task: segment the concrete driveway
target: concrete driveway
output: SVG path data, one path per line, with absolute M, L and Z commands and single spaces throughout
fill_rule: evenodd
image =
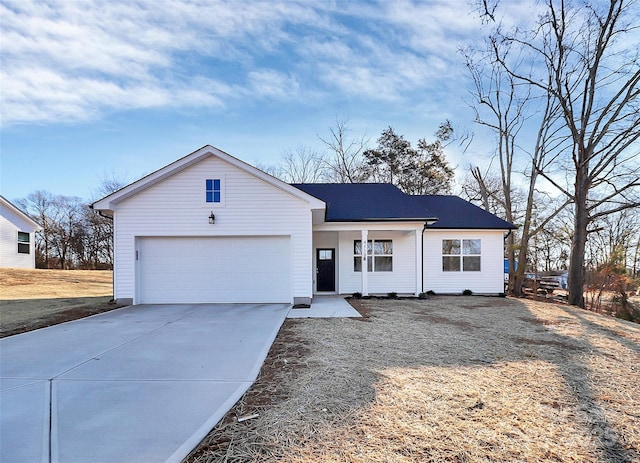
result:
M 0 462 L 178 462 L 188 454 L 254 382 L 271 345 L 290 308 L 287 304 L 210 304 L 206 305 L 146 305 L 130 307 L 0 340 Z

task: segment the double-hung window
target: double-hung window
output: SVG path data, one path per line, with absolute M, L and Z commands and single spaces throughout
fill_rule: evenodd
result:
M 30 234 L 26 232 L 24 232 L 18 231 L 18 253 L 25 254 L 30 254 Z
M 222 195 L 221 186 L 221 179 L 206 179 L 206 192 L 205 194 L 207 203 L 221 203 L 221 193 Z
M 481 271 L 481 239 L 446 239 L 442 241 L 442 269 L 444 272 L 459 271 Z
M 366 250 L 363 248 L 361 240 L 354 240 L 354 272 L 362 272 L 362 264 L 363 252 L 366 252 L 367 272 L 391 272 L 393 269 L 393 245 L 392 240 L 368 240 Z

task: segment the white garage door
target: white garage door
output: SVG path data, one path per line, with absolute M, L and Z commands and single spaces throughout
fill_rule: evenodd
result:
M 198 303 L 221 302 L 227 303 L 240 302 L 287 303 L 292 301 L 290 242 L 289 237 L 272 237 L 150 237 L 138 239 L 137 279 L 139 303 Z

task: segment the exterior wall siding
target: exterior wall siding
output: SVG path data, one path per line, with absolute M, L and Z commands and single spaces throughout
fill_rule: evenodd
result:
M 200 161 L 119 203 L 115 211 L 115 293 L 117 299 L 136 299 L 136 237 L 155 236 L 291 236 L 291 249 L 292 297 L 310 298 L 312 294 L 312 257 L 309 251 L 312 247 L 311 214 L 309 204 L 226 162 L 212 156 Z M 205 179 L 223 178 L 223 204 L 205 203 Z M 212 211 L 216 216 L 215 224 L 209 224 L 208 216 Z
M 368 239 L 372 240 L 381 239 L 391 239 L 393 243 L 393 270 L 389 272 L 368 272 L 368 294 L 386 294 L 390 292 L 395 292 L 399 294 L 411 294 L 415 293 L 416 277 L 415 231 L 394 231 L 368 230 Z M 341 231 L 339 235 L 339 250 L 338 254 L 339 262 L 339 293 L 348 294 L 362 291 L 362 277 L 361 272 L 354 272 L 354 240 L 361 240 L 361 231 Z
M 33 226 L 27 223 L 20 217 L 11 210 L 1 205 L 0 224 L 0 267 L 11 268 L 35 268 L 35 237 L 33 231 Z M 30 254 L 18 253 L 18 231 L 29 233 L 30 239 Z
M 466 289 L 472 290 L 474 294 L 498 294 L 504 292 L 504 232 L 499 230 L 481 231 L 455 230 L 427 230 L 424 234 L 424 291 L 431 290 L 438 294 L 459 294 Z M 481 239 L 481 272 L 443 272 L 442 267 L 442 239 Z

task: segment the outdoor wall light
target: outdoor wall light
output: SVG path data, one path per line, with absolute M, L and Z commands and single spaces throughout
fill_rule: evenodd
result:
M 212 210 L 208 218 L 209 220 L 209 224 L 215 224 L 215 216 Z

